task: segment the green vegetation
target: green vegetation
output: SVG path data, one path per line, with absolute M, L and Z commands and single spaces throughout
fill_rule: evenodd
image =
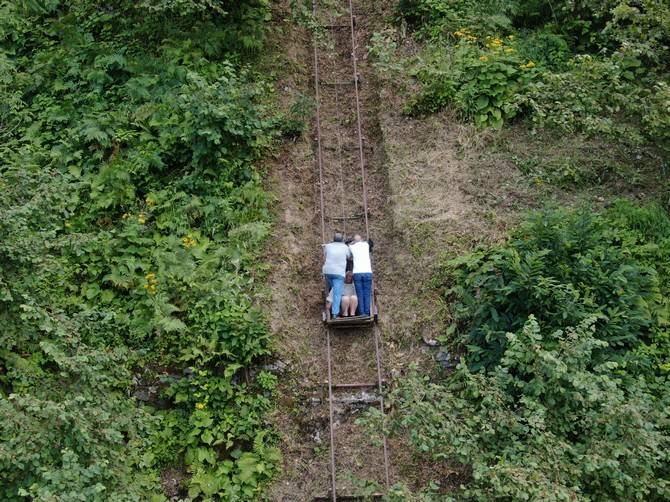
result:
M 638 208 L 622 200 L 599 215 L 586 211 L 546 210 L 535 214 L 502 245 L 477 250 L 446 263 L 442 281 L 456 321 L 446 333 L 462 344 L 463 359 L 455 372 L 433 382 L 417 373 L 402 381 L 389 398 L 394 408 L 387 427 L 408 434 L 419 455 L 468 466 L 469 481 L 460 488 L 459 500 L 666 500 L 670 495 L 670 424 L 668 373 L 670 366 L 670 218 L 657 206 Z
M 399 0 L 394 12 L 399 31 L 375 34 L 372 50 L 382 78 L 401 90 L 406 113 L 421 117 L 447 108 L 455 112 L 434 120 L 440 124 L 454 116 L 483 128 L 499 129 L 518 122 L 504 131 L 481 133 L 482 143 L 471 147 L 463 167 L 473 179 L 482 174 L 476 163 L 517 167 L 527 178 L 532 204 L 515 197 L 518 187 L 504 177 L 481 197 L 520 200 L 521 209 L 554 197 L 553 204 L 533 213 L 501 243 L 477 247 L 454 259 L 453 249 L 444 249 L 451 259 L 438 262 L 433 284 L 443 300 L 449 324 L 442 327 L 441 349 L 461 358 L 457 368 L 424 375 L 415 370 L 398 381 L 388 397 L 390 412 L 384 425 L 390 435 L 411 441 L 418 465 L 434 466 L 432 481 L 419 493 L 400 484 L 392 489 L 392 500 L 542 500 L 553 501 L 668 500 L 670 496 L 670 222 L 667 212 L 667 162 L 670 152 L 670 3 L 656 0 L 558 1 Z M 661 201 L 638 206 L 627 200 L 611 200 L 612 192 Z M 516 220 L 519 208 L 494 205 L 498 219 Z M 379 426 L 380 414 L 372 409 L 365 419 Z M 447 136 L 460 134 L 463 129 L 446 123 Z M 557 206 L 565 199 L 573 208 Z
M 400 64 L 392 63 L 395 55 L 378 36 L 375 52 L 382 57 L 380 62 L 414 78 L 421 90 L 408 92 L 407 111 L 413 113 L 431 113 L 451 104 L 465 117 L 481 125 L 501 127 L 505 121 L 525 117 L 535 126 L 549 126 L 567 132 L 581 132 L 624 140 L 633 144 L 652 143 L 670 153 L 670 50 L 670 5 L 662 0 L 567 1 L 439 0 L 400 0 L 396 11 L 398 19 L 414 30 L 415 37 L 422 41 L 422 48 L 417 55 L 404 58 Z
M 621 200 L 603 215 L 595 215 L 585 210 L 574 213 L 562 210 L 546 211 L 534 215 L 500 248 L 478 250 L 449 262 L 447 283 L 455 285 L 447 290 L 456 322 L 465 328 L 465 340 L 469 347 L 469 361 L 474 368 L 496 366 L 505 351 L 507 333 L 518 332 L 532 314 L 543 328 L 555 331 L 582 324 L 587 319 L 598 319 L 594 322 L 599 338 L 608 343 L 603 359 L 610 360 L 646 343 L 661 349 L 656 366 L 665 362 L 670 353 L 670 347 L 667 342 L 670 305 L 670 223 L 663 209 L 655 206 L 641 209 Z
M 5 500 L 162 500 L 158 474 L 168 466 L 185 472 L 188 495 L 205 499 L 256 500 L 261 486 L 275 471 L 279 456 L 263 417 L 272 405 L 275 377 L 262 373 L 246 384 L 241 369 L 269 352 L 269 336 L 263 316 L 253 305 L 258 279 L 265 269 L 258 256 L 269 227 L 269 196 L 262 189 L 256 163 L 275 135 L 280 122 L 269 113 L 270 87 L 252 68 L 264 41 L 269 12 L 268 1 L 151 0 L 105 3 L 89 1 L 0 1 L 0 318 L 3 328 L 0 340 L 0 499 Z M 152 386 L 159 390 L 139 403 L 131 394 Z

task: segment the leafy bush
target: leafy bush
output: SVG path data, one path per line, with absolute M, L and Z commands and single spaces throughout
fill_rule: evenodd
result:
M 398 18 L 405 21 L 411 26 L 416 28 L 420 37 L 433 38 L 448 36 L 463 27 L 475 30 L 478 36 L 507 29 L 511 26 L 509 15 L 510 3 L 500 0 L 486 0 L 478 2 L 473 0 L 399 0 L 396 10 Z
M 0 382 L 3 392 L 0 396 L 0 409 L 3 419 L 0 423 L 0 477 L 3 481 L 0 491 L 3 500 L 22 500 L 27 497 L 37 500 L 133 500 L 158 498 L 156 476 L 146 463 L 144 453 L 154 421 L 147 412 L 128 399 L 126 393 L 130 385 L 130 373 L 127 367 L 128 356 L 123 349 L 98 350 L 82 344 L 77 331 L 78 322 L 63 314 L 23 304 L 26 333 L 40 334 L 43 339 L 32 352 L 14 352 L 4 345 L 0 355 L 3 365 Z
M 626 71 L 620 63 L 613 60 L 600 60 L 587 55 L 572 59 L 564 72 L 543 73 L 533 82 L 529 84 L 519 99 L 519 105 L 529 111 L 532 121 L 541 126 L 552 126 L 568 132 L 583 131 L 591 135 L 600 134 L 606 136 L 638 135 L 638 143 L 642 141 L 641 135 L 631 122 L 626 123 L 622 119 L 626 113 L 631 113 L 629 103 L 631 99 L 639 99 L 636 95 L 639 91 L 624 75 Z
M 535 214 L 502 245 L 480 249 L 446 264 L 447 298 L 454 301 L 454 313 L 460 329 L 447 328 L 464 354 L 456 371 L 432 380 L 415 372 L 399 381 L 389 397 L 390 412 L 385 425 L 389 433 L 411 438 L 418 456 L 460 467 L 467 480 L 451 495 L 457 500 L 666 500 L 670 495 L 668 409 L 670 394 L 668 383 L 670 299 L 670 219 L 660 207 L 637 207 L 621 200 L 600 215 L 586 211 L 546 210 Z M 434 479 L 431 488 L 417 497 L 422 500 L 441 500 L 447 498 L 435 492 L 443 480 Z M 380 413 L 373 409 L 365 419 L 379 426 Z
M 670 43 L 670 9 L 665 1 L 649 0 L 632 5 L 624 0 L 601 2 L 501 2 L 494 0 L 483 2 L 440 0 L 403 0 L 398 3 L 397 17 L 415 29 L 416 36 L 425 42 L 418 55 L 404 59 L 405 73 L 417 79 L 421 86 L 418 97 L 409 97 L 406 110 L 412 113 L 430 113 L 451 105 L 478 124 L 500 127 L 504 121 L 524 115 L 540 126 L 549 126 L 568 132 L 577 131 L 619 138 L 634 143 L 653 142 L 668 153 L 668 131 L 663 119 L 667 114 L 666 86 L 669 63 L 667 47 Z M 491 47 L 491 40 L 501 40 L 501 45 Z M 514 38 L 514 43 L 507 43 L 508 37 Z
M 263 189 L 257 161 L 277 135 L 281 124 L 270 112 L 271 87 L 253 69 L 254 56 L 262 46 L 270 7 L 265 0 L 238 2 L 162 0 L 137 2 L 124 1 L 101 7 L 98 2 L 53 2 L 0 2 L 0 233 L 0 296 L 3 331 L 0 335 L 0 405 L 8 419 L 1 426 L 3 461 L 0 466 L 3 501 L 31 497 L 42 500 L 148 500 L 158 495 L 158 469 L 185 466 L 193 495 L 253 500 L 275 469 L 278 457 L 263 417 L 271 406 L 270 383 L 240 385 L 237 370 L 271 351 L 266 321 L 254 304 L 257 283 L 265 268 L 258 255 L 269 230 L 269 195 Z M 148 400 L 165 408 L 159 411 L 128 399 L 145 378 L 164 392 Z M 215 472 L 221 489 L 202 488 L 204 473 Z M 160 383 L 163 375 L 192 375 Z
M 255 500 L 263 483 L 275 473 L 279 457 L 278 449 L 268 445 L 272 438 L 264 428 L 264 416 L 272 407 L 271 397 L 274 384 L 258 384 L 262 389 L 249 389 L 244 385 L 235 382 L 237 372 L 241 369 L 241 365 L 228 365 L 219 376 L 203 369 L 185 379 L 173 382 L 167 389 L 166 394 L 175 402 L 176 408 L 158 414 L 162 419 L 162 425 L 154 437 L 152 459 L 160 465 L 174 465 L 178 459 L 184 458 L 194 474 L 190 484 L 189 496 L 219 497 L 225 500 Z
M 596 319 L 597 333 L 607 344 L 607 358 L 613 357 L 611 351 L 622 352 L 644 343 L 654 343 L 668 328 L 670 284 L 670 221 L 661 208 L 655 206 L 638 210 L 623 200 L 603 215 L 595 215 L 585 210 L 573 214 L 560 210 L 540 212 L 534 215 L 500 248 L 482 249 L 449 262 L 446 272 L 452 285 L 447 292 L 455 300 L 454 315 L 464 329 L 473 367 L 495 366 L 506 349 L 508 332 L 517 332 L 532 314 L 549 331 L 578 325 L 588 318 Z
M 622 379 L 620 366 L 613 362 L 594 363 L 593 353 L 607 346 L 598 332 L 596 318 L 586 319 L 578 326 L 559 331 L 551 331 L 541 326 L 531 315 L 522 328 L 507 335 L 507 344 L 498 366 L 488 374 L 472 373 L 464 362 L 445 382 L 430 383 L 416 373 L 404 379 L 389 398 L 393 412 L 389 419 L 391 430 L 407 431 L 417 451 L 435 461 L 457 462 L 471 467 L 468 481 L 454 494 L 458 500 L 595 500 L 666 500 L 670 494 L 668 446 L 670 439 L 667 429 L 669 395 L 666 378 L 648 382 L 643 379 Z
M 526 63 L 522 62 L 510 39 L 504 40 L 493 37 L 487 37 L 485 48 L 481 50 L 475 43 L 477 38 L 464 28 L 456 33 L 461 42 L 457 49 L 449 55 L 440 50 L 430 56 L 437 61 L 444 59 L 448 64 L 420 65 L 416 68 L 416 77 L 424 84 L 421 93 L 413 100 L 408 103 L 409 110 L 423 113 L 436 111 L 452 101 L 464 116 L 474 119 L 477 124 L 501 127 L 505 119 L 513 118 L 519 111 L 516 94 L 533 76 L 535 63 L 531 61 Z

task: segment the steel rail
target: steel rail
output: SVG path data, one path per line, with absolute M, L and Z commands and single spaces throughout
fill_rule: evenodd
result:
M 353 75 L 355 94 L 358 139 L 359 147 L 359 156 L 361 172 L 362 186 L 362 192 L 364 211 L 364 216 L 366 235 L 366 239 L 369 239 L 368 205 L 367 202 L 367 191 L 365 167 L 363 148 L 363 142 L 359 92 L 356 47 L 353 7 L 352 0 L 349 0 L 349 6 L 350 24 L 352 49 Z
M 359 84 L 356 49 L 355 19 L 352 0 L 348 0 L 349 8 L 349 26 L 351 34 L 351 52 L 356 113 L 356 124 L 358 140 L 358 148 L 361 177 L 363 212 L 365 225 L 366 239 L 370 237 L 369 228 L 367 186 L 364 152 Z M 313 37 L 314 80 L 316 105 L 317 153 L 319 177 L 319 194 L 322 243 L 325 244 L 326 235 L 324 189 L 324 169 L 321 120 L 321 103 L 320 84 L 329 85 L 333 82 L 321 82 L 319 72 L 319 59 L 316 32 Z M 333 372 L 331 341 L 331 330 L 326 327 L 326 334 L 328 374 L 329 423 L 330 435 L 331 493 L 332 501 L 337 502 L 337 488 L 336 475 L 333 401 L 333 388 L 362 387 L 368 385 L 354 384 L 334 384 L 332 376 Z M 377 372 L 377 381 L 375 385 L 379 393 L 380 412 L 384 415 L 383 382 L 381 364 L 381 355 L 378 329 L 374 326 L 373 331 Z M 387 439 L 382 430 L 383 440 L 383 449 L 386 487 L 390 486 L 390 475 Z M 339 130 L 337 136 L 337 148 L 340 159 L 343 147 Z M 313 14 L 317 19 L 317 0 L 312 0 Z M 343 167 L 340 161 L 340 183 L 343 190 Z M 339 98 L 336 90 L 336 112 L 339 120 Z M 324 27 L 338 28 L 347 26 L 331 24 Z M 373 294 L 370 304 L 374 312 L 375 304 Z M 343 209 L 341 219 L 347 224 Z M 339 86 L 343 82 L 335 82 Z
M 336 475 L 335 452 L 334 432 L 333 421 L 333 395 L 332 372 L 331 341 L 331 330 L 327 327 L 327 348 L 328 370 L 329 416 L 330 442 L 331 446 L 330 450 L 331 472 L 331 480 L 332 498 L 333 502 L 336 502 L 337 498 L 336 491 Z
M 343 235 L 346 235 L 347 228 L 346 223 L 347 219 L 346 217 L 344 173 L 344 168 L 342 160 L 342 139 L 339 129 L 337 132 L 337 140 L 338 148 L 337 152 L 339 161 L 339 176 L 340 194 L 341 217 L 340 217 Z M 340 113 L 339 94 L 336 88 L 335 92 L 336 114 L 336 120 L 340 121 Z
M 323 158 L 321 140 L 321 126 L 320 111 L 321 98 L 320 93 L 318 52 L 316 35 L 314 33 L 313 43 L 314 77 L 316 108 L 316 114 L 318 162 L 319 177 L 320 209 L 322 244 L 325 244 L 325 213 L 324 194 L 323 171 Z M 336 502 L 336 483 L 335 460 L 335 450 L 333 420 L 332 372 L 331 343 L 331 334 L 330 329 L 326 328 L 327 338 L 328 377 L 329 385 L 329 419 L 330 439 L 331 485 L 333 502 Z M 317 10 L 316 0 L 312 0 L 313 12 L 314 17 L 316 18 Z
M 357 59 L 356 48 L 357 46 L 355 34 L 355 17 L 353 13 L 353 5 L 352 0 L 348 0 L 349 6 L 350 23 L 351 39 L 353 74 L 355 97 L 357 125 L 359 159 L 361 172 L 363 205 L 366 236 L 366 240 L 370 239 L 368 212 L 367 187 L 363 142 L 361 113 Z M 374 315 L 375 306 L 374 283 L 374 279 L 371 284 L 372 293 L 370 300 L 371 314 Z
M 383 418 L 386 410 L 384 408 L 383 387 L 383 381 L 381 369 L 381 360 L 379 338 L 378 333 L 378 329 L 375 325 L 373 328 L 374 336 L 378 382 L 379 402 L 380 411 Z M 390 487 L 390 465 L 388 453 L 388 444 L 386 435 L 382 429 L 383 445 L 383 450 L 385 474 L 385 483 L 387 487 Z
M 367 198 L 367 185 L 363 144 L 361 112 L 356 47 L 357 47 L 353 8 L 353 1 L 349 0 L 349 7 L 351 38 L 353 73 L 355 96 L 359 153 L 359 157 L 361 172 L 363 202 L 366 234 L 366 239 L 369 239 L 368 201 Z M 378 383 L 379 401 L 381 414 L 384 416 L 384 404 L 382 384 L 381 360 L 378 328 L 373 326 Z M 386 436 L 382 430 L 385 477 L 386 486 L 390 488 L 390 472 L 388 452 L 388 445 Z M 374 294 L 371 294 L 371 307 L 373 316 L 375 305 Z M 371 286 L 374 292 L 374 281 Z
M 322 244 L 326 244 L 325 243 L 324 191 L 323 182 L 323 158 L 321 140 L 320 104 L 320 94 L 318 56 L 316 35 L 314 33 L 313 41 L 314 75 L 316 110 L 317 144 L 317 149 L 319 177 L 321 220 L 321 224 Z M 313 13 L 315 17 L 317 12 L 316 3 L 317 0 L 312 0 L 313 9 Z

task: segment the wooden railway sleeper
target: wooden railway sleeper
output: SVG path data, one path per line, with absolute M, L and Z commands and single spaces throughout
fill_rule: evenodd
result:
M 342 24 L 338 24 L 332 23 L 334 24 L 326 24 L 319 26 L 322 28 L 329 29 L 344 28 L 348 29 L 352 28 L 350 23 Z M 353 23 L 355 27 L 356 25 L 356 16 L 353 16 Z
M 384 495 L 378 492 L 368 495 L 348 495 L 336 493 L 336 500 L 343 501 L 357 501 L 382 500 Z M 312 501 L 330 501 L 334 500 L 332 493 L 333 492 L 329 492 L 328 495 L 314 497 Z
M 324 144 L 322 147 L 324 150 L 335 151 L 341 150 L 348 151 L 353 151 L 358 152 L 359 146 L 355 144 L 344 144 L 340 146 Z M 369 152 L 373 152 L 373 147 L 365 144 L 363 145 L 364 151 Z
M 338 221 L 342 221 L 357 220 L 362 218 L 366 215 L 364 213 L 360 213 L 360 214 L 345 216 L 329 216 L 328 218 L 329 220 Z

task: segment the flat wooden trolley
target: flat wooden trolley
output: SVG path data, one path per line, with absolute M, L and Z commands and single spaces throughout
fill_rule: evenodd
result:
M 328 309 L 326 300 L 327 294 L 325 289 L 322 290 L 322 298 L 323 302 L 322 315 L 322 320 L 327 327 L 334 328 L 340 328 L 345 329 L 371 327 L 378 322 L 379 316 L 377 298 L 377 291 L 375 287 L 373 290 L 371 305 L 371 315 L 367 316 L 363 315 L 358 315 L 354 316 L 333 318 L 330 309 Z

